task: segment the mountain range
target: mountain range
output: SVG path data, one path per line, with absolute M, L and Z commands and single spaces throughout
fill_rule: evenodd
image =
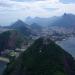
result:
M 71 14 L 64 13 L 62 16 L 56 16 L 48 18 L 42 18 L 36 17 L 34 18 L 28 17 L 26 20 L 27 23 L 30 24 L 34 23 L 34 22 L 38 24 L 38 25 L 45 26 L 51 26 L 49 27 L 54 26 L 67 27 L 71 27 L 75 25 L 75 15 Z
M 69 14 L 63 13 L 65 14 L 60 17 L 50 25 L 55 26 L 66 27 L 70 27 L 75 26 L 75 15 L 71 14 Z
M 40 32 L 46 31 L 50 31 L 52 33 L 54 32 L 52 31 L 61 32 L 67 33 L 65 32 L 69 33 L 67 32 L 73 33 L 75 30 L 75 15 L 71 14 L 64 13 L 62 16 L 57 17 L 57 16 L 49 18 L 44 18 L 36 17 L 34 18 L 28 17 L 25 22 L 21 20 L 17 20 L 17 21 L 8 26 L 0 27 L 0 32 L 1 32 L 5 31 L 9 29 L 13 29 L 18 31 L 22 34 L 26 36 L 30 36 L 29 37 L 33 36 L 37 36 L 39 34 L 40 36 L 41 33 Z
M 0 54 L 2 50 L 3 51 L 7 49 L 11 50 L 15 50 L 15 48 L 23 48 L 21 47 L 25 48 L 25 44 L 27 44 L 29 42 L 31 43 L 26 50 L 17 57 L 19 58 L 14 59 L 9 63 L 8 64 L 6 69 L 4 73 L 4 75 L 75 75 L 75 61 L 73 57 L 67 52 L 51 40 L 50 38 L 53 35 L 50 35 L 50 37 L 49 36 L 49 32 L 51 34 L 55 34 L 53 36 L 57 38 L 57 36 L 60 37 L 56 30 L 63 32 L 64 31 L 71 32 L 69 31 L 73 32 L 74 30 L 75 19 L 75 15 L 69 14 L 64 13 L 64 15 L 58 17 L 46 18 L 40 18 L 36 17 L 34 18 L 30 18 L 30 17 L 26 19 L 26 22 L 25 22 L 21 20 L 17 20 L 17 21 L 13 23 L 9 26 L 0 27 L 0 29 L 5 29 L 0 31 Z M 42 35 L 47 34 L 44 36 Z M 47 35 L 48 33 L 48 37 Z M 62 35 L 61 33 L 60 35 Z M 32 42 L 30 42 L 31 40 Z M 39 37 L 41 38 L 38 38 Z M 35 40 L 36 39 L 38 40 Z
M 33 18 L 29 17 L 25 20 L 26 23 L 30 25 L 34 23 L 36 23 L 41 26 L 47 26 L 51 23 L 52 23 L 59 18 L 55 16 L 53 17 L 43 18 L 37 17 Z

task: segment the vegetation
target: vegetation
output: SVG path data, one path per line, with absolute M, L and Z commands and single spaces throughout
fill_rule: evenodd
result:
M 16 48 L 21 48 L 21 47 L 25 42 L 26 40 L 27 42 L 27 38 L 26 37 L 22 35 L 18 32 L 15 30 L 8 30 L 10 31 L 6 31 L 0 34 L 0 51 L 2 51 L 6 49 L 8 49 L 12 50 Z
M 8 48 L 7 44 L 10 37 L 10 32 L 8 31 L 6 32 L 4 32 L 0 34 L 0 51 L 5 50 L 3 49 Z
M 66 52 L 60 47 L 54 43 L 54 42 L 49 39 L 39 38 L 39 39 L 35 41 L 33 45 L 28 48 L 16 61 L 14 61 L 8 65 L 7 69 L 5 70 L 4 75 L 75 75 L 75 65 L 74 60 L 70 54 Z

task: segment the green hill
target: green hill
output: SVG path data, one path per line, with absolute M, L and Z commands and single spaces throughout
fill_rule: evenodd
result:
M 17 48 L 21 48 L 22 44 L 28 41 L 28 39 L 24 36 L 15 30 L 8 30 L 10 31 L 6 31 L 2 33 L 0 33 L 0 51 L 2 51 L 6 49 L 10 49 L 11 50 Z
M 70 54 L 66 52 L 60 47 L 54 43 L 54 42 L 47 38 L 40 38 L 36 40 L 33 45 L 28 48 L 17 60 L 9 64 L 7 68 L 4 73 L 4 75 L 75 75 L 75 64 L 74 60 Z

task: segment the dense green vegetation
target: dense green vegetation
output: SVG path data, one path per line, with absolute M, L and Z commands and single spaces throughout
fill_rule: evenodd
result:
M 49 39 L 39 38 L 39 39 L 35 41 L 33 45 L 28 48 L 16 61 L 14 61 L 8 65 L 7 69 L 5 70 L 4 75 L 75 75 L 75 65 L 74 60 L 70 54 L 66 52 L 60 47 L 54 43 L 54 42 Z
M 17 48 L 21 48 L 21 47 L 27 40 L 27 38 L 26 37 L 22 35 L 18 32 L 15 30 L 8 30 L 10 31 L 6 31 L 0 34 L 0 51 L 2 51 L 6 49 L 10 49 L 11 50 Z
M 6 49 L 4 48 L 8 48 L 7 45 L 8 41 L 10 37 L 10 32 L 8 31 L 6 32 L 4 32 L 0 34 L 0 51 Z

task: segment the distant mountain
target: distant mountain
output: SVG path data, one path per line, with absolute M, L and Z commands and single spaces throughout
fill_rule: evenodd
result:
M 30 25 L 30 27 L 33 31 L 34 29 L 34 32 L 38 33 L 36 34 L 41 34 L 43 29 L 44 28 L 36 23 L 34 23 Z
M 22 27 L 20 26 L 26 27 L 24 26 L 29 26 L 21 20 L 18 20 L 12 24 L 11 27 L 12 28 L 16 29 Z
M 25 23 L 32 25 L 30 24 L 36 23 L 41 26 L 47 26 L 51 23 L 55 21 L 58 17 L 54 16 L 55 17 L 44 18 L 36 17 L 34 18 L 28 17 L 25 22 L 27 22 Z
M 26 36 L 36 35 L 35 34 L 33 31 L 33 30 L 30 29 L 27 24 L 20 20 L 17 21 L 10 26 L 9 28 L 14 29 L 18 31 L 22 34 Z
M 17 60 L 9 64 L 5 71 L 4 75 L 75 75 L 75 62 L 71 55 L 63 50 L 63 49 L 54 43 L 54 42 L 47 38 L 40 38 L 36 40 L 33 45 L 29 47 Z
M 67 33 L 71 34 L 75 32 L 75 15 L 71 14 L 69 14 L 63 13 L 65 14 L 59 17 L 57 18 L 59 19 L 57 19 L 53 22 L 48 25 L 48 28 L 56 31 L 57 32 L 67 34 L 69 34 Z
M 44 18 L 36 17 L 34 18 L 28 17 L 25 22 L 29 24 L 36 23 L 39 25 L 44 26 L 58 26 L 69 27 L 75 25 L 75 15 L 71 14 L 64 13 L 63 15 L 58 17 L 56 16 L 48 18 Z
M 50 25 L 54 26 L 65 27 L 70 27 L 75 26 L 75 15 L 71 14 L 69 14 L 63 13 L 65 14 L 57 19 L 57 20 L 50 24 Z
M 40 29 L 41 31 L 42 27 L 43 26 L 38 25 L 37 23 L 33 23 L 32 25 L 31 23 L 31 28 L 34 29 L 38 29 L 36 30 Z

